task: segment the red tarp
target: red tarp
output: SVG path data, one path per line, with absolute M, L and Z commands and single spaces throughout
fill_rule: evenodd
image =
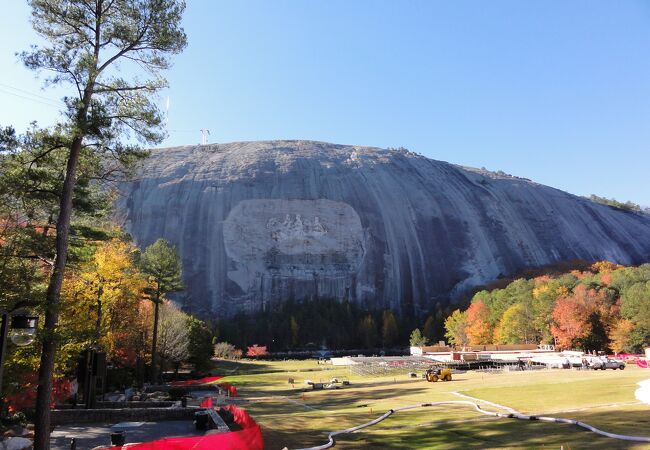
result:
M 214 376 L 210 377 L 205 377 L 200 379 L 180 381 L 173 381 L 169 384 L 175 386 L 186 386 L 191 385 L 206 384 L 211 383 L 220 379 L 224 377 L 221 376 Z
M 264 446 L 260 427 L 250 416 L 245 410 L 237 408 L 233 405 L 228 405 L 223 408 L 228 410 L 233 414 L 235 421 L 243 430 L 238 431 L 194 437 L 190 437 L 170 438 L 119 447 L 105 447 L 100 450 L 221 450 L 263 450 Z

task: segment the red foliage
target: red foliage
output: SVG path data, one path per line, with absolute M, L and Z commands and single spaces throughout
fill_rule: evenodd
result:
M 11 413 L 21 410 L 30 409 L 35 407 L 36 399 L 36 393 L 38 384 L 35 375 L 30 375 L 17 393 L 6 395 L 3 401 L 8 405 L 8 411 Z M 54 379 L 51 401 L 52 409 L 56 404 L 61 403 L 71 397 L 74 393 L 76 389 L 76 382 L 70 379 Z
M 253 344 L 253 345 L 247 348 L 247 351 L 246 356 L 249 357 L 256 357 L 267 356 L 269 353 L 266 346 L 258 346 L 257 344 Z

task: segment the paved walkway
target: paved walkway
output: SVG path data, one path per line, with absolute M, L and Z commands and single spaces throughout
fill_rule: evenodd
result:
M 126 436 L 126 443 L 144 442 L 169 437 L 201 435 L 205 432 L 197 432 L 192 421 L 183 421 L 143 422 L 126 422 L 114 425 L 106 424 L 85 424 L 77 426 L 66 425 L 56 427 L 51 435 L 51 450 L 70 450 L 71 437 L 77 439 L 77 450 L 88 450 L 98 446 L 110 446 L 110 433 L 117 431 L 124 431 Z

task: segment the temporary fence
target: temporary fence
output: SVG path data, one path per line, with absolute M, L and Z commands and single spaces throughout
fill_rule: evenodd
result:
M 190 380 L 174 381 L 170 382 L 170 385 L 175 386 L 187 386 L 205 384 L 209 384 L 214 382 L 224 377 L 222 376 L 209 376 L 211 377 L 206 377 L 198 379 Z
M 222 376 L 212 376 L 210 377 L 205 377 L 200 379 L 179 381 L 174 381 L 169 384 L 175 386 L 189 386 L 206 384 L 210 384 L 225 377 Z M 230 397 L 237 397 L 237 391 L 236 387 L 229 383 L 226 382 L 217 384 L 225 391 L 227 391 Z
M 97 450 L 213 450 L 217 449 L 222 450 L 263 450 L 264 446 L 261 430 L 259 426 L 250 416 L 246 411 L 233 405 L 228 405 L 223 407 L 232 413 L 235 421 L 240 430 L 217 434 L 209 434 L 202 436 L 167 438 L 149 442 L 133 444 L 127 444 L 123 446 L 105 447 Z
M 398 357 L 368 357 L 358 358 L 350 357 L 354 364 L 349 366 L 349 373 L 360 376 L 382 376 L 414 371 L 413 372 L 423 370 L 437 363 L 430 359 L 424 358 L 406 357 L 402 358 Z

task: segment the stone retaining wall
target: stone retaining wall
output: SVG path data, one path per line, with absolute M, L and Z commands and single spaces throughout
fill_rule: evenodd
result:
M 101 409 L 56 409 L 51 411 L 51 422 L 53 426 L 70 424 L 85 423 L 114 423 L 128 421 L 150 422 L 154 421 L 175 420 L 192 420 L 198 408 L 105 408 Z
M 180 386 L 164 385 L 159 385 L 147 386 L 142 390 L 146 393 L 159 392 L 168 392 L 172 390 L 179 392 L 188 393 L 194 391 L 212 391 L 210 390 L 218 391 L 219 387 L 215 384 L 197 384 L 193 385 L 184 385 Z
M 108 409 L 125 408 L 164 408 L 172 406 L 177 402 L 169 400 L 170 401 L 122 401 L 124 402 L 116 401 L 112 401 L 96 402 L 96 407 L 92 409 Z M 85 405 L 81 404 L 75 406 L 67 404 L 57 405 L 57 410 L 78 409 L 85 409 Z

